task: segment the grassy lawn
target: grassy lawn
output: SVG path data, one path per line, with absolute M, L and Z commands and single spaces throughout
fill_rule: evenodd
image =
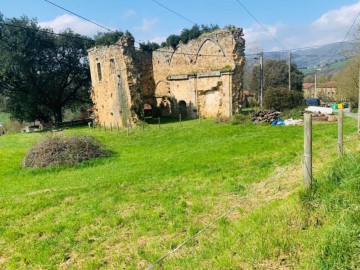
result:
M 126 132 L 81 128 L 65 130 L 64 134 L 86 134 L 95 136 L 115 154 L 111 157 L 84 162 L 74 167 L 67 166 L 41 169 L 21 169 L 20 164 L 27 150 L 49 133 L 9 134 L 0 138 L 0 269 L 143 269 L 193 235 L 210 222 L 229 209 L 236 209 L 188 243 L 176 253 L 166 258 L 160 265 L 167 269 L 352 269 L 354 250 L 339 244 L 339 249 L 347 248 L 350 254 L 339 268 L 331 268 L 327 255 L 334 251 L 322 251 L 324 235 L 346 234 L 350 247 L 356 231 L 341 231 L 341 227 L 334 228 L 338 215 L 327 215 L 329 208 L 323 209 L 322 197 L 315 192 L 309 194 L 302 192 L 302 173 L 303 127 L 283 127 L 244 125 L 216 124 L 211 120 L 193 120 L 180 123 L 167 123 L 159 127 L 155 124 L 131 130 L 130 136 L 126 136 Z M 327 182 L 329 172 L 339 162 L 336 151 L 337 127 L 334 123 L 314 125 L 314 169 L 318 190 L 322 190 L 321 182 Z M 354 153 L 359 151 L 359 137 L 355 135 L 356 123 L 351 119 L 346 119 L 345 126 L 346 146 Z M 348 197 L 358 199 L 359 192 L 355 190 Z M 356 222 L 349 220 L 345 225 L 350 227 Z M 329 197 L 335 189 L 326 190 Z M 343 170 L 342 175 L 354 172 Z M 318 243 L 318 249 L 313 248 Z

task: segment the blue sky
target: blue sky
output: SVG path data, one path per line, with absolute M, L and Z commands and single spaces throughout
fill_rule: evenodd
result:
M 247 52 L 270 51 L 298 48 L 342 41 L 360 11 L 360 0 L 354 0 L 215 0 L 156 0 L 190 20 L 199 24 L 217 24 L 222 27 L 230 24 L 244 28 Z M 179 34 L 183 28 L 189 28 L 193 25 L 186 20 L 175 15 L 151 0 L 50 0 L 58 5 L 70 10 L 111 29 L 129 30 L 138 41 L 163 41 L 171 34 Z M 57 32 L 68 27 L 79 33 L 92 36 L 98 32 L 104 30 L 50 4 L 43 0 L 0 0 L 0 11 L 6 17 L 18 17 L 24 15 L 37 19 L 42 26 L 50 26 Z M 238 1 L 246 7 L 267 30 L 267 32 L 248 14 Z M 354 39 L 355 31 L 348 35 L 348 39 Z M 360 17 L 353 30 L 359 29 Z

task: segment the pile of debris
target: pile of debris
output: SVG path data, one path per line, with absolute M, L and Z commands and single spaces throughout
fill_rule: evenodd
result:
M 315 122 L 336 122 L 337 120 L 337 116 L 335 115 L 323 113 L 320 111 L 318 112 L 311 112 L 312 116 L 312 120 Z
M 252 122 L 256 124 L 261 123 L 267 123 L 271 124 L 274 120 L 276 120 L 280 119 L 280 112 L 273 110 L 261 110 L 257 112 L 255 112 L 252 116 Z

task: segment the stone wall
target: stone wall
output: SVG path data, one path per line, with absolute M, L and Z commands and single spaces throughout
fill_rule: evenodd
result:
M 242 84 L 244 63 L 245 59 L 244 55 L 245 43 L 243 36 L 242 29 L 236 28 L 230 28 L 204 34 L 197 39 L 190 41 L 186 44 L 180 44 L 177 48 L 165 47 L 151 53 L 135 50 L 133 37 L 124 36 L 114 45 L 94 48 L 89 51 L 89 58 L 93 88 L 92 98 L 96 108 L 97 119 L 100 124 L 125 126 L 128 120 L 133 124 L 142 117 L 144 105 L 153 107 L 153 112 L 159 113 L 164 116 L 177 116 L 181 114 L 185 117 L 194 118 L 200 116 L 208 117 L 229 116 L 238 111 L 238 97 Z
M 245 42 L 243 38 L 242 29 L 236 28 L 225 29 L 205 34 L 197 39 L 189 41 L 187 44 L 181 44 L 176 48 L 166 47 L 153 52 L 153 68 L 155 87 L 155 95 L 157 98 L 157 104 L 160 105 L 163 101 L 162 97 L 166 96 L 170 101 L 172 108 L 169 114 L 176 115 L 185 108 L 179 108 L 179 101 L 186 105 L 186 111 L 187 117 L 196 117 L 200 115 L 207 117 L 224 116 L 230 116 L 234 113 L 238 112 L 238 100 L 239 92 L 242 86 Z
M 137 121 L 142 102 L 141 93 L 140 70 L 135 59 L 136 53 L 134 45 L 134 41 L 132 37 L 123 36 L 116 44 L 109 46 L 96 47 L 89 50 L 88 52 L 92 83 L 92 90 L 91 97 L 95 106 L 96 112 L 95 112 L 97 120 L 101 125 L 124 126 L 129 122 L 134 123 Z

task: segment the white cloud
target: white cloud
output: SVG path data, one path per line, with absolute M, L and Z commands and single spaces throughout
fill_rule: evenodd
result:
M 137 14 L 136 13 L 134 10 L 130 9 L 126 11 L 122 16 L 123 19 L 126 19 L 131 17 Z
M 165 41 L 166 41 L 167 36 L 157 36 L 155 37 L 150 39 L 150 42 L 155 42 L 159 44 L 160 44 Z
M 345 6 L 337 10 L 333 10 L 328 12 L 324 14 L 317 20 L 313 23 L 314 26 L 321 29 L 330 29 L 342 27 L 350 27 L 357 15 L 360 11 L 360 2 L 350 6 Z
M 142 21 L 142 25 L 140 26 L 136 26 L 135 29 L 138 30 L 142 31 L 143 32 L 147 32 L 151 30 L 152 30 L 153 27 L 157 24 L 158 20 L 158 18 L 150 19 L 146 19 L 145 17 Z
M 75 32 L 83 35 L 92 36 L 96 34 L 98 32 L 102 32 L 106 31 L 106 30 L 96 25 L 89 22 L 83 20 L 75 16 L 65 14 L 55 18 L 54 20 L 45 22 L 41 22 L 38 24 L 42 27 L 49 27 L 51 28 L 57 33 L 64 30 L 68 28 L 72 29 Z
M 282 29 L 284 27 L 283 24 L 269 25 L 264 25 L 264 28 L 257 24 L 253 24 L 250 28 L 245 28 L 244 31 L 244 36 L 246 40 L 247 48 L 249 48 L 249 51 L 258 53 L 261 47 L 258 45 L 267 42 L 272 41 L 276 42 L 277 47 L 281 45 L 276 41 L 273 40 L 278 40 L 278 34 Z
M 270 32 L 273 37 L 278 40 L 284 45 L 286 49 L 290 49 L 321 45 L 342 41 L 360 11 L 360 0 L 356 3 L 349 6 L 344 6 L 336 10 L 332 10 L 325 13 L 311 23 L 304 25 L 285 25 L 280 23 L 273 25 L 265 25 L 266 29 Z M 279 43 L 277 42 L 267 34 L 261 26 L 255 24 L 249 28 L 244 29 L 247 51 L 250 51 L 259 44 L 264 44 L 264 51 L 273 51 L 279 49 Z M 354 39 L 353 33 L 349 33 L 348 39 Z M 356 25 L 360 23 L 360 18 L 353 29 L 356 30 Z

